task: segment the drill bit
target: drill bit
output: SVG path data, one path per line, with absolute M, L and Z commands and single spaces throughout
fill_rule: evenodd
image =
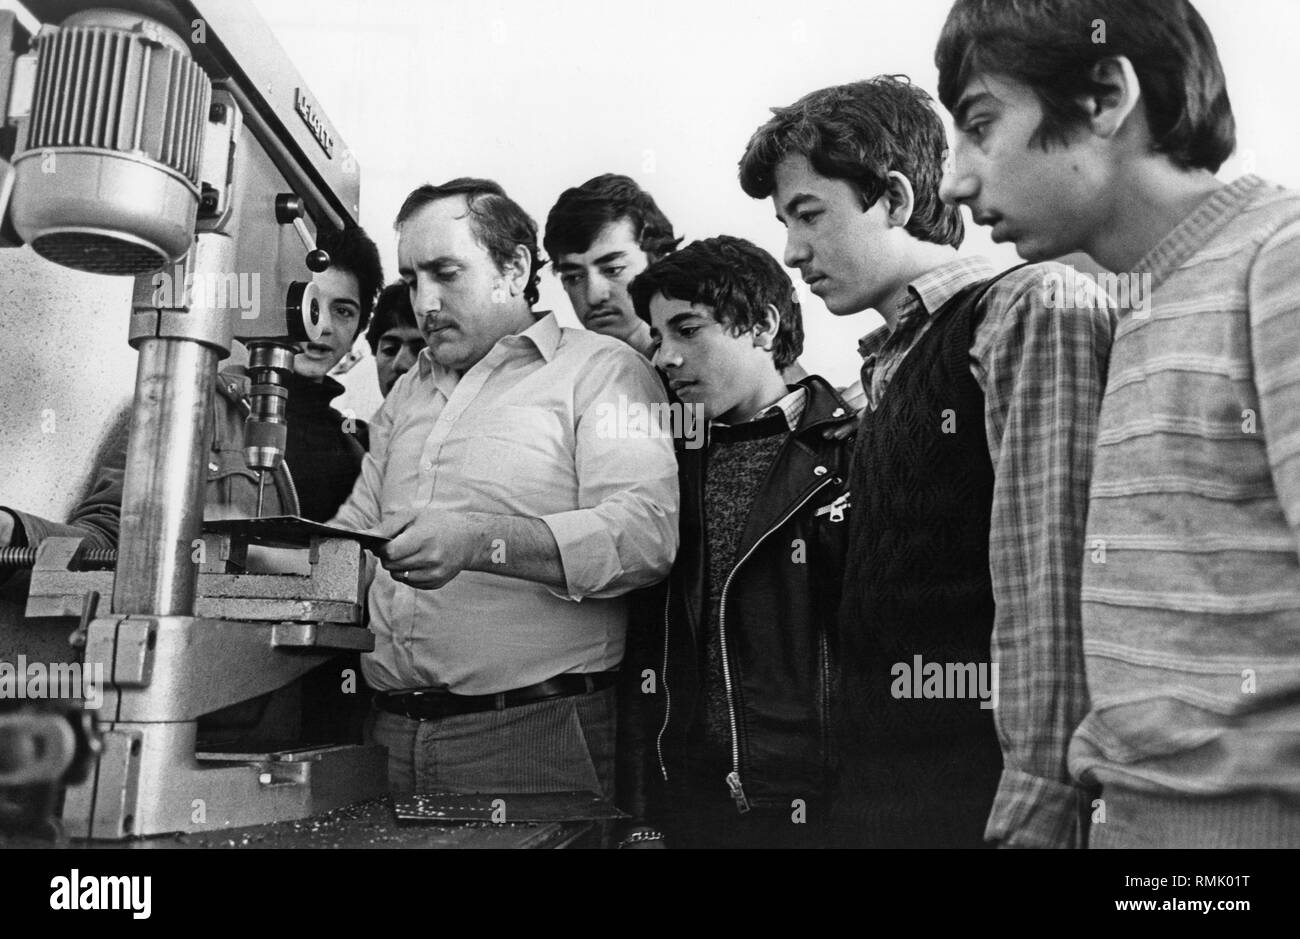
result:
M 262 517 L 263 507 L 264 490 L 266 475 L 266 470 L 259 470 L 258 479 L 259 477 L 256 511 L 256 518 Z

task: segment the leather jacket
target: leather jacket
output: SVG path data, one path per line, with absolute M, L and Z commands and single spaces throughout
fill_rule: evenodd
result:
M 729 791 L 739 810 L 754 806 L 789 806 L 791 798 L 825 798 L 834 764 L 828 723 L 830 698 L 835 684 L 834 620 L 839 602 L 852 499 L 847 491 L 853 440 L 826 440 L 822 432 L 855 416 L 830 384 L 815 374 L 798 383 L 808 394 L 798 429 L 786 438 L 756 498 L 722 595 L 719 631 L 724 650 L 728 713 L 731 725 L 731 772 L 717 781 L 719 796 Z M 672 798 L 673 785 L 682 783 L 689 728 L 703 703 L 701 633 L 707 627 L 709 583 L 705 550 L 704 485 L 708 448 L 682 449 L 678 451 L 681 494 L 681 546 L 669 579 L 658 591 L 656 616 L 644 599 L 631 625 L 623 701 L 631 713 L 622 739 L 621 806 L 636 816 L 654 818 L 657 799 Z

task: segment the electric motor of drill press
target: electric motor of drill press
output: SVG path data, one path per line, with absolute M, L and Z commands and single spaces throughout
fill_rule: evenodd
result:
M 321 335 L 321 313 L 310 275 L 329 266 L 309 227 L 352 225 L 359 211 L 358 169 L 297 73 L 247 0 L 25 0 L 24 5 L 41 25 L 33 36 L 13 13 L 0 13 L 0 245 L 28 244 L 40 257 L 77 270 L 136 278 L 128 338 L 139 354 L 110 609 L 80 630 L 86 664 L 102 660 L 115 681 L 104 697 L 104 749 L 87 784 L 69 790 L 64 818 L 73 836 L 116 838 L 295 818 L 383 790 L 382 753 L 276 754 L 259 761 L 195 753 L 197 717 L 282 686 L 340 649 L 368 649 L 374 642 L 360 624 L 360 549 L 349 555 L 327 539 L 311 541 L 312 559 L 349 590 L 286 604 L 284 583 L 269 597 L 235 575 L 248 544 L 202 531 L 206 454 L 217 364 L 238 338 L 249 350 L 253 394 L 245 442 L 247 464 L 264 475 L 284 458 L 286 377 L 297 346 Z M 71 592 L 109 575 L 72 564 L 76 549 L 49 538 L 38 550 L 28 617 L 68 612 L 36 594 L 39 579 L 55 594 Z M 191 810 L 195 792 L 202 792 L 206 818 L 198 821 Z M 201 572 L 212 589 L 195 601 Z M 322 777 L 347 771 L 350 784 Z

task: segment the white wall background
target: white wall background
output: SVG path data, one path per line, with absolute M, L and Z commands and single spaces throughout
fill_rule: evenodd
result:
M 688 240 L 720 233 L 745 236 L 780 256 L 783 240 L 769 203 L 753 202 L 738 189 L 735 168 L 745 142 L 773 105 L 786 104 L 816 87 L 886 72 L 904 72 L 930 91 L 934 89 L 933 49 L 949 0 L 745 0 L 622 0 L 584 0 L 455 2 L 440 0 L 254 0 L 362 167 L 362 221 L 379 243 L 390 280 L 397 274 L 391 221 L 404 195 L 417 185 L 463 175 L 494 177 L 541 222 L 560 191 L 601 172 L 627 172 L 650 190 Z M 130 398 L 135 358 L 125 341 L 130 281 L 64 272 L 24 251 L 0 251 L 0 404 L 0 501 L 60 517 L 82 490 L 90 451 L 100 443 L 113 409 Z M 1295 37 L 1300 34 L 1300 3 L 1295 0 L 1198 0 L 1220 47 L 1239 124 L 1239 155 L 1221 174 L 1230 179 L 1247 166 L 1280 183 L 1300 187 L 1300 126 L 1294 102 Z M 818 299 L 805 294 L 806 366 L 844 385 L 857 373 L 856 339 L 878 322 L 874 314 L 832 319 Z M 346 376 L 347 404 L 366 416 L 379 400 L 368 360 Z M 1015 254 L 971 225 L 966 249 L 1011 264 Z M 550 273 L 543 278 L 543 304 L 573 322 L 567 300 Z M 54 434 L 42 430 L 42 414 L 52 408 L 58 417 Z
M 435 0 L 254 0 L 361 163 L 363 222 L 380 243 L 389 278 L 397 271 L 391 221 L 404 196 L 417 185 L 469 174 L 496 178 L 541 224 L 560 191 L 602 172 L 627 172 L 649 190 L 687 240 L 722 233 L 745 236 L 779 256 L 784 240 L 769 203 L 750 200 L 736 184 L 736 165 L 748 138 L 774 105 L 787 104 L 816 87 L 888 72 L 903 72 L 934 94 L 933 46 L 950 5 L 949 0 L 804 0 L 607 2 L 580 0 L 541 3 L 501 0 L 470 4 Z M 1264 175 L 1289 185 L 1300 185 L 1300 122 L 1292 105 L 1294 37 L 1300 34 L 1300 3 L 1295 0 L 1202 0 L 1197 4 L 1217 38 L 1239 123 L 1239 154 Z M 857 374 L 856 339 L 879 322 L 873 313 L 833 319 L 818 299 L 805 293 L 806 366 L 844 385 Z M 993 246 L 983 229 L 970 225 L 966 249 L 1009 264 L 1016 260 L 1012 246 Z M 567 299 L 550 273 L 543 277 L 543 303 L 573 322 Z M 1240 157 L 1222 173 L 1230 179 L 1242 169 Z

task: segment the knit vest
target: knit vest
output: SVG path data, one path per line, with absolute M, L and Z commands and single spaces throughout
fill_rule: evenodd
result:
M 965 288 L 935 313 L 933 323 L 900 365 L 877 409 L 864 412 L 850 472 L 855 505 L 839 624 L 843 684 L 833 711 L 842 769 L 833 826 L 846 844 L 875 847 L 980 847 L 1001 770 L 1001 754 L 989 705 L 980 708 L 978 672 L 981 665 L 988 677 L 994 605 L 989 567 L 989 533 L 994 478 L 985 431 L 983 393 L 970 371 L 970 353 L 982 299 L 991 281 Z

